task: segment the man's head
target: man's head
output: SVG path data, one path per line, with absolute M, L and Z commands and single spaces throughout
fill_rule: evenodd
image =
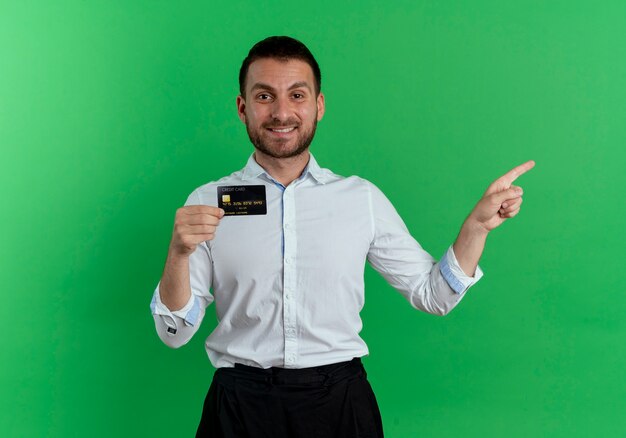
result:
M 305 151 L 313 139 L 317 123 L 324 114 L 324 96 L 321 92 L 321 74 L 317 63 L 306 46 L 290 37 L 270 37 L 254 45 L 243 62 L 240 72 L 240 94 L 237 98 L 238 115 L 246 127 L 251 141 L 258 151 L 275 158 L 286 158 L 298 155 Z

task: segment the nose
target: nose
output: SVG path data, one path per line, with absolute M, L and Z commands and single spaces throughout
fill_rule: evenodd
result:
M 272 118 L 279 121 L 284 122 L 290 118 L 291 110 L 289 101 L 285 99 L 277 98 L 274 102 L 272 108 Z

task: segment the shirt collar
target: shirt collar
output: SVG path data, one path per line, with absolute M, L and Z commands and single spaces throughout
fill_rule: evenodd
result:
M 312 153 L 309 153 L 310 157 L 309 161 L 299 178 L 303 178 L 308 172 L 319 184 L 325 184 L 328 180 L 328 176 L 324 170 L 319 166 Z M 243 170 L 242 176 L 242 180 L 249 180 L 258 177 L 263 174 L 272 179 L 271 175 L 268 174 L 266 170 L 257 163 L 254 157 L 254 153 L 252 153 L 249 158 L 246 165 Z

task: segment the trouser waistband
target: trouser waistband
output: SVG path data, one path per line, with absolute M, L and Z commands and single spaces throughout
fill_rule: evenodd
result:
M 358 376 L 362 375 L 366 377 L 365 369 L 364 369 L 360 358 L 355 358 L 350 361 L 314 367 L 297 369 L 290 369 L 274 367 L 266 369 L 259 368 L 236 363 L 234 368 L 220 368 L 216 371 L 215 376 L 221 379 L 229 380 L 234 379 L 249 380 L 269 383 L 275 385 L 330 385 L 351 376 Z

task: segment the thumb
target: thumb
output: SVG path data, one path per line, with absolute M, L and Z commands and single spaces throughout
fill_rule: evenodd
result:
M 522 188 L 518 186 L 512 186 L 508 189 L 494 194 L 490 196 L 492 196 L 493 203 L 497 205 L 501 205 L 505 201 L 510 199 L 514 199 L 522 196 L 523 192 Z

